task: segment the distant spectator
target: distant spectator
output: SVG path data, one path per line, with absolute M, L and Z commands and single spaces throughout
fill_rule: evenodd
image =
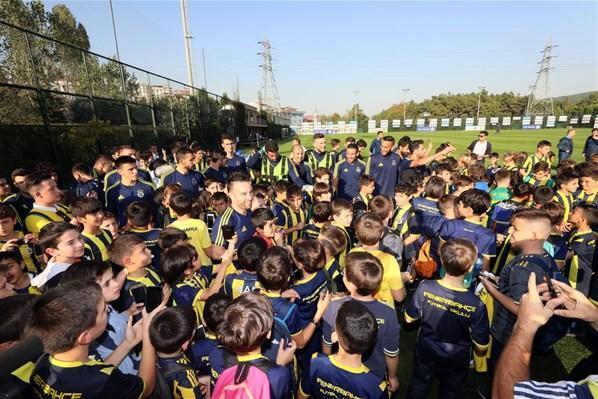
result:
M 572 156 L 573 150 L 573 137 L 575 137 L 576 133 L 575 129 L 569 128 L 567 131 L 566 136 L 561 138 L 557 146 L 558 150 L 558 157 L 559 163 L 564 160 L 568 159 Z
M 592 133 L 586 140 L 584 147 L 583 153 L 586 161 L 589 162 L 591 161 L 592 155 L 598 153 L 598 128 L 593 128 Z
M 486 131 L 481 131 L 479 134 L 479 139 L 476 141 L 472 141 L 468 147 L 468 151 L 476 157 L 478 163 L 483 164 L 485 158 L 489 157 L 492 152 L 492 147 L 491 143 L 487 140 L 488 132 Z

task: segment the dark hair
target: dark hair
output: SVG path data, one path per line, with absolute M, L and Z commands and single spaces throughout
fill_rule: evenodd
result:
M 224 313 L 224 319 L 217 328 L 217 334 L 219 339 L 223 346 L 232 351 L 237 352 L 248 352 L 260 347 L 267 338 L 272 329 L 273 321 L 273 313 L 270 301 L 262 295 L 252 292 L 248 292 L 233 300 Z
M 258 263 L 262 255 L 267 248 L 266 242 L 261 238 L 257 237 L 253 237 L 242 242 L 238 250 L 238 263 L 241 268 L 247 271 L 251 272 L 255 272 L 257 268 Z
M 315 140 L 318 139 L 325 138 L 324 134 L 320 133 L 316 133 L 313 135 L 313 139 Z
M 435 165 L 434 169 L 433 167 L 435 173 L 438 174 L 444 171 L 446 171 L 450 173 L 452 171 L 450 167 L 447 163 L 440 163 L 436 165 Z
M 114 165 L 116 169 L 118 169 L 122 166 L 126 164 L 135 164 L 136 166 L 136 159 L 130 156 L 120 156 L 114 161 Z
M 408 136 L 404 136 L 399 139 L 398 144 L 399 147 L 409 146 L 411 142 L 411 138 Z
M 401 182 L 396 185 L 394 190 L 395 194 L 398 193 L 402 193 L 408 196 L 413 195 L 416 191 L 416 186 L 415 188 L 412 184 L 405 182 Z
M 327 194 L 331 193 L 331 187 L 327 184 L 323 182 L 318 182 L 313 185 L 313 196 L 314 198 L 318 198 L 325 194 Z M 288 193 L 287 191 L 287 195 L 288 197 Z
M 162 272 L 163 272 L 164 280 L 167 284 L 172 285 L 183 279 L 185 270 L 193 268 L 193 263 L 197 255 L 197 253 L 191 245 L 187 244 L 183 245 L 179 245 L 171 247 L 161 253 L 160 261 Z
M 447 210 L 455 208 L 457 199 L 457 196 L 456 196 L 452 194 L 445 194 L 439 199 L 438 203 L 438 207 L 442 215 L 446 215 Z
M 330 220 L 332 213 L 331 203 L 328 201 L 319 201 L 313 206 L 312 217 L 315 223 L 324 223 Z
M 62 273 L 61 284 L 63 284 L 74 281 L 91 281 L 95 282 L 105 274 L 111 267 L 110 263 L 96 260 L 91 261 L 83 260 L 75 263 Z
M 331 146 L 339 145 L 340 144 L 340 140 L 335 138 L 332 138 L 330 142 Z
M 118 265 L 123 266 L 124 258 L 128 257 L 132 252 L 136 246 L 141 245 L 145 245 L 145 241 L 137 235 L 133 234 L 124 234 L 116 238 L 112 243 L 110 249 L 110 261 Z
M 349 201 L 345 199 L 337 198 L 331 202 L 331 211 L 333 216 L 339 216 L 341 211 L 346 210 L 352 212 L 353 210 L 353 204 Z
M 179 192 L 174 194 L 170 196 L 169 201 L 169 206 L 176 214 L 180 216 L 187 215 L 191 214 L 192 210 L 193 202 L 191 198 L 187 194 L 183 192 Z
M 259 208 L 252 212 L 251 218 L 252 224 L 255 228 L 263 228 L 267 222 L 276 218 L 270 208 Z
M 75 226 L 67 222 L 52 222 L 42 227 L 39 236 L 39 244 L 41 248 L 44 252 L 49 248 L 56 249 L 61 240 L 62 235 L 68 231 L 72 231 L 73 230 L 78 232 L 78 228 Z
M 326 255 L 322 244 L 316 240 L 300 239 L 293 244 L 293 256 L 296 262 L 300 263 L 305 271 L 308 273 L 314 273 L 323 268 L 326 263 Z
M 26 323 L 30 316 L 32 304 L 36 297 L 34 295 L 26 294 L 20 294 L 7 297 L 0 299 L 0 313 L 2 316 L 0 319 L 0 344 L 18 341 L 23 333 Z
M 215 333 L 218 327 L 224 319 L 224 314 L 226 309 L 231 302 L 231 299 L 226 295 L 222 293 L 215 293 L 208 298 L 205 303 L 203 311 L 203 320 L 205 323 L 206 327 L 209 332 Z
M 477 258 L 477 250 L 474 244 L 470 240 L 461 238 L 451 238 L 440 246 L 440 256 L 442 263 L 446 270 L 447 274 L 454 276 L 462 276 L 467 272 L 468 268 L 473 265 Z
M 358 147 L 363 147 L 363 148 L 367 147 L 367 142 L 363 139 L 358 139 L 356 143 Z
M 382 137 L 382 141 L 391 142 L 392 142 L 394 145 L 395 141 L 394 137 L 393 137 L 389 135 Z
M 301 188 L 295 185 L 291 184 L 287 189 L 286 191 L 287 199 L 292 197 L 296 197 L 298 196 L 302 197 L 303 196 Z
M 90 166 L 84 163 L 78 162 L 80 163 L 75 163 L 71 169 L 72 174 L 77 173 L 81 173 L 86 175 L 90 175 L 92 174 L 92 170 Z
M 0 262 L 4 261 L 5 260 L 12 260 L 16 262 L 17 263 L 22 265 L 23 260 L 21 254 L 17 251 L 19 250 L 14 250 L 12 251 L 0 251 Z
M 127 206 L 126 211 L 126 215 L 128 224 L 133 227 L 147 227 L 151 222 L 153 218 L 152 212 L 152 206 L 148 202 L 142 201 L 134 201 Z
M 347 144 L 346 148 L 347 150 L 350 149 L 355 149 L 353 150 L 358 151 L 358 147 L 355 143 L 353 138 L 353 142 L 350 142 L 350 144 Z
M 175 156 L 177 163 L 180 162 L 183 157 L 187 155 L 194 155 L 193 151 L 188 147 L 181 147 L 176 151 Z
M 34 188 L 40 185 L 45 181 L 52 180 L 52 175 L 45 171 L 35 171 L 30 174 L 26 175 L 25 184 L 26 191 L 29 192 Z
M 598 225 L 598 208 L 590 203 L 582 203 L 576 206 L 583 213 L 583 217 L 587 220 L 588 225 L 594 230 Z
M 162 310 L 152 318 L 149 328 L 149 334 L 150 340 L 156 351 L 167 354 L 171 354 L 180 350 L 185 342 L 192 339 L 196 326 L 196 316 L 192 306 L 177 306 L 167 308 Z
M 435 199 L 439 199 L 445 194 L 446 190 L 446 184 L 445 180 L 437 176 L 433 176 L 426 182 L 424 190 L 426 196 Z
M 261 260 L 257 266 L 257 279 L 261 287 L 268 291 L 279 290 L 284 290 L 288 284 L 292 269 L 292 261 L 288 251 L 281 247 L 274 246 L 266 250 L 263 254 Z
M 559 185 L 567 184 L 568 183 L 574 180 L 580 179 L 579 178 L 579 174 L 572 169 L 566 169 L 566 170 L 557 175 L 556 179 Z
M 488 131 L 483 130 L 478 134 L 481 134 L 485 136 L 488 136 Z
M 96 198 L 86 197 L 78 197 L 71 203 L 70 208 L 71 212 L 74 217 L 79 217 L 84 218 L 86 215 L 95 213 L 103 209 L 102 202 Z
M 229 177 L 227 183 L 228 187 L 231 187 L 232 184 L 238 182 L 246 182 L 251 183 L 251 178 L 248 173 L 240 172 L 233 172 Z
M 365 174 L 364 174 L 360 176 L 359 183 L 359 188 L 361 189 L 362 187 L 367 186 L 373 182 L 375 182 L 375 180 L 372 176 Z
M 359 216 L 355 224 L 355 234 L 360 243 L 368 246 L 375 245 L 379 242 L 384 231 L 383 219 L 378 215 L 371 212 L 366 212 Z
M 336 332 L 339 340 L 339 344 L 348 354 L 360 354 L 367 353 L 377 341 L 378 327 L 376 319 L 364 304 L 354 300 L 350 300 L 340 305 L 336 319 Z
M 158 245 L 162 251 L 164 251 L 169 248 L 176 244 L 177 242 L 182 241 L 188 241 L 188 237 L 185 232 L 177 228 L 172 227 L 168 227 L 160 231 L 158 239 Z
M 17 215 L 15 210 L 11 205 L 3 203 L 0 203 L 0 220 L 2 219 L 9 218 L 17 220 L 16 219 Z
M 273 185 L 274 192 L 278 194 L 281 193 L 286 193 L 286 192 L 288 188 L 291 184 L 288 180 L 277 180 Z
M 29 170 L 22 168 L 17 168 L 12 171 L 10 175 L 11 176 L 11 180 L 14 180 L 14 178 L 20 176 L 20 177 L 25 176 L 25 177 L 29 175 L 31 173 Z
M 494 178 L 494 179 L 497 183 L 499 181 L 503 181 L 511 178 L 511 171 L 510 171 L 506 169 L 500 169 L 495 173 Z
M 217 192 L 213 194 L 210 200 L 210 204 L 212 204 L 219 201 L 223 201 L 227 203 L 229 203 L 229 198 L 226 193 L 222 192 Z
M 470 189 L 461 193 L 457 199 L 457 202 L 462 204 L 464 207 L 472 209 L 474 214 L 479 216 L 485 214 L 490 207 L 491 199 L 490 195 L 486 192 L 482 190 L 476 189 Z
M 31 316 L 28 321 L 25 330 L 25 337 L 35 336 L 42 340 L 46 352 L 52 354 L 68 351 L 74 347 L 80 334 L 85 331 L 95 326 L 98 310 L 98 306 L 103 299 L 101 290 L 97 282 L 85 281 L 78 281 L 60 285 L 42 294 L 33 304 Z
M 553 188 L 546 186 L 538 186 L 533 191 L 533 202 L 539 205 L 543 205 L 549 202 L 551 202 L 555 194 Z
M 264 148 L 266 152 L 278 152 L 279 150 L 279 148 L 277 142 L 273 140 L 269 140 L 265 143 Z
M 560 204 L 556 202 L 552 201 L 543 205 L 542 210 L 546 212 L 549 216 L 551 220 L 551 225 L 556 226 L 560 224 L 564 221 L 565 211 L 564 207 Z
M 369 203 L 369 207 L 371 212 L 378 215 L 383 219 L 390 217 L 393 211 L 393 203 L 391 199 L 384 195 L 377 195 L 371 199 Z
M 475 181 L 486 181 L 487 177 L 486 170 L 483 165 L 477 164 L 472 164 L 474 165 L 470 165 L 467 169 L 470 177 Z
M 518 183 L 520 184 L 516 184 L 513 188 L 513 196 L 516 197 L 520 197 L 518 198 L 530 196 L 532 192 L 532 186 L 527 183 Z
M 379 290 L 383 275 L 383 267 L 380 261 L 370 253 L 358 251 L 360 252 L 352 252 L 346 255 L 344 272 L 347 280 L 356 286 L 356 293 L 362 296 L 372 295 Z
M 544 147 L 547 146 L 551 146 L 551 142 L 546 140 L 542 140 L 538 142 L 537 147 L 538 148 Z
M 550 166 L 547 162 L 543 161 L 538 161 L 532 168 L 532 173 L 545 172 L 550 171 Z
M 416 140 L 411 140 L 409 144 L 409 151 L 412 153 L 420 147 L 420 145 L 423 145 L 424 141 L 420 139 Z

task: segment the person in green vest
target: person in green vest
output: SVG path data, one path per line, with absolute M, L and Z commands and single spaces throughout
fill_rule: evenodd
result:
M 254 173 L 256 182 L 262 184 L 272 184 L 279 180 L 288 180 L 292 169 L 294 169 L 289 159 L 285 156 L 280 154 L 278 144 L 273 140 L 268 140 L 265 144 L 263 148 L 251 155 L 246 165 L 254 171 Z
M 331 152 L 326 152 L 326 140 L 324 134 L 320 133 L 316 133 L 313 137 L 313 149 L 309 150 L 305 153 L 305 160 L 314 172 L 318 167 L 323 167 L 332 171 L 334 167 L 336 155 Z

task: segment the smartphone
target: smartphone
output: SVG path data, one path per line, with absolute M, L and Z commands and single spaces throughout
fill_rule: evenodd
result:
M 235 234 L 234 227 L 230 225 L 222 225 L 222 229 L 223 237 L 225 240 L 229 240 L 233 238 L 234 234 Z
M 142 284 L 136 284 L 129 288 L 129 293 L 133 296 L 135 304 L 136 303 L 146 303 L 146 287 Z
M 211 214 L 207 214 L 206 217 L 206 223 L 208 227 L 208 228 L 212 228 L 214 226 L 215 220 L 215 215 Z
M 555 289 L 553 284 L 552 283 L 551 278 L 547 277 L 549 276 L 544 276 L 544 282 L 546 282 L 549 290 L 550 295 L 552 299 L 557 298 L 558 298 L 558 294 Z
M 21 238 L 17 240 L 16 239 L 15 243 L 18 247 L 19 246 L 23 245 L 27 243 L 27 240 L 25 238 Z
M 152 311 L 158 307 L 161 303 L 163 298 L 162 297 L 162 287 L 146 287 L 146 297 L 145 308 L 148 313 Z

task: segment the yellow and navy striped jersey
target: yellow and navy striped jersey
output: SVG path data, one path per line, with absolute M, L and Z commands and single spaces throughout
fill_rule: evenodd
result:
M 92 399 L 115 398 L 141 398 L 144 390 L 144 382 L 140 377 L 120 372 L 115 366 L 98 361 L 90 360 L 85 362 L 73 361 L 60 361 L 45 353 L 37 363 L 30 379 L 34 397 L 41 398 L 87 398 Z
M 68 207 L 57 204 L 54 209 L 38 207 L 34 205 L 33 209 L 28 213 L 25 219 L 25 226 L 27 231 L 37 236 L 43 227 L 48 224 L 54 222 L 68 222 L 73 218 Z
M 592 275 L 595 272 L 594 267 L 594 256 L 596 245 L 596 234 L 592 230 L 575 232 L 569 239 L 569 249 L 573 252 L 573 256 L 566 264 L 565 274 L 568 279 L 571 286 L 576 289 L 587 295 L 589 294 Z
M 465 288 L 457 288 L 449 286 L 441 280 L 425 280 L 420 283 L 412 299 L 408 304 L 405 311 L 405 317 L 407 321 L 421 320 L 421 325 L 416 344 L 417 350 L 424 362 L 433 362 L 441 367 L 465 367 L 469 365 L 472 344 L 481 349 L 487 349 L 490 341 L 489 322 L 486 307 L 476 295 Z
M 535 153 L 534 153 L 526 159 L 522 166 L 525 171 L 526 174 L 530 174 L 534 165 L 541 161 L 544 161 L 550 164 L 549 160 L 547 157 L 539 156 Z
M 564 192 L 563 190 L 558 190 L 553 198 L 553 201 L 563 206 L 564 212 L 563 223 L 567 223 L 570 215 L 573 209 L 574 203 L 574 198 L 572 194 L 568 192 Z
M 591 204 L 598 207 L 598 191 L 594 192 L 593 194 L 589 194 L 582 190 L 575 198 L 576 204 L 585 203 Z
M 391 227 L 403 238 L 407 236 L 410 232 L 409 229 L 413 219 L 414 213 L 413 207 L 409 204 L 408 206 L 402 208 L 396 207 L 391 218 Z
M 146 273 L 144 277 L 133 277 L 128 275 L 123 286 L 121 290 L 121 300 L 125 309 L 129 309 L 132 304 L 133 304 L 134 300 L 131 293 L 129 291 L 131 287 L 137 284 L 140 284 L 146 287 L 162 287 L 162 280 L 157 273 L 152 270 L 148 267 L 145 268 Z
M 110 257 L 109 248 L 112 242 L 112 238 L 110 234 L 107 230 L 102 229 L 99 234 L 96 235 L 84 232 L 81 233 L 81 235 L 85 245 L 84 257 L 90 260 L 94 260 L 109 261 Z
M 200 388 L 200 384 L 197 373 L 194 369 L 189 359 L 183 354 L 169 358 L 158 356 L 157 361 L 158 365 L 158 369 L 166 381 L 172 393 L 173 399 L 199 399 L 203 398 Z
M 533 174 L 529 174 L 524 177 L 523 182 L 528 183 L 530 185 L 534 188 L 542 186 L 552 187 L 556 186 L 555 185 L 554 179 L 548 178 L 544 180 L 539 180 L 534 177 Z
M 210 370 L 209 355 L 212 350 L 217 347 L 218 343 L 216 335 L 210 334 L 205 330 L 205 335 L 202 339 L 197 339 L 193 342 L 188 350 L 189 358 L 194 368 L 200 376 L 210 375 Z
M 31 242 L 27 242 L 19 245 L 17 254 L 25 264 L 28 272 L 32 273 L 37 274 L 41 273 L 45 267 L 45 263 L 43 261 L 43 254 L 40 247 L 38 245 Z M 24 234 L 19 231 L 15 231 L 15 238 L 20 239 L 24 238 Z M 0 247 L 4 245 L 8 240 L 0 240 Z
M 208 288 L 209 284 L 205 276 L 199 271 L 187 276 L 182 280 L 176 283 L 172 288 L 172 295 L 175 301 L 178 306 L 192 306 L 196 314 L 197 320 L 200 323 L 203 319 L 203 311 L 205 304 L 205 300 L 201 300 L 201 297 L 204 291 Z
M 301 238 L 308 239 L 317 239 L 319 235 L 321 230 L 321 226 L 319 226 L 315 223 L 310 223 L 305 226 L 301 232 Z
M 306 223 L 308 222 L 307 211 L 301 207 L 298 211 L 294 211 L 288 206 L 282 209 L 280 221 L 283 228 L 288 229 L 295 226 L 301 222 Z M 291 245 L 300 238 L 301 231 L 295 231 L 291 233 L 286 235 L 287 244 Z
M 372 196 L 371 194 L 364 194 L 360 192 L 358 192 L 357 196 L 354 198 L 352 200 L 353 203 L 362 202 L 369 208 L 369 201 L 371 200 Z
M 387 385 L 384 377 L 381 377 L 372 372 L 368 367 L 363 364 L 357 368 L 345 365 L 338 361 L 334 355 L 327 355 L 317 353 L 313 355 L 309 369 L 309 375 L 306 374 L 302 376 L 299 389 L 301 394 L 305 397 L 322 398 L 352 399 L 357 398 L 379 399 L 388 398 Z

